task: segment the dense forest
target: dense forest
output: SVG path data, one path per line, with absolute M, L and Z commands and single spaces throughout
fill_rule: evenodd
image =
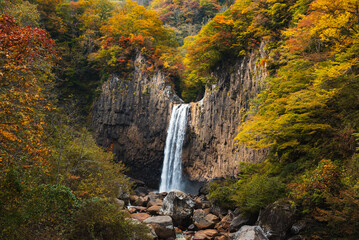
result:
M 210 183 L 208 196 L 212 203 L 228 209 L 240 208 L 246 216 L 257 216 L 260 210 L 278 199 L 289 199 L 303 218 L 308 216 L 316 220 L 316 227 L 306 234 L 312 239 L 357 239 L 359 235 L 359 17 L 359 0 L 211 0 L 156 0 L 149 2 L 99 0 L 0 0 L 0 226 L 0 239 L 151 239 L 147 226 L 130 221 L 119 196 L 131 193 L 133 183 L 125 174 L 128 169 L 121 163 L 115 163 L 111 146 L 105 149 L 96 145 L 89 122 L 92 105 L 101 92 L 101 85 L 114 73 L 125 79 L 132 79 L 136 57 L 141 54 L 146 60 L 146 74 L 162 71 L 168 83 L 185 102 L 200 101 L 206 87 L 214 83 L 213 73 L 222 65 L 228 65 L 262 46 L 268 54 L 255 64 L 267 68 L 268 75 L 260 93 L 238 117 L 241 121 L 236 139 L 227 139 L 254 149 L 267 149 L 269 153 L 265 161 L 257 164 L 240 163 L 240 171 L 236 178 Z

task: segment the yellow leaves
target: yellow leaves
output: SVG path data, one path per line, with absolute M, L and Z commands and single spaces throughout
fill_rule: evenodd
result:
M 359 4 L 357 0 L 345 0 L 341 1 L 335 0 L 316 0 L 311 3 L 309 14 L 301 17 L 303 18 L 298 23 L 296 28 L 289 29 L 284 32 L 286 36 L 290 37 L 290 40 L 286 43 L 291 51 L 300 51 L 306 49 L 311 42 L 318 40 L 323 43 L 325 47 L 334 47 L 335 51 L 339 51 L 349 45 L 352 41 L 350 40 L 353 36 L 358 31 L 358 27 L 356 13 L 354 9 L 358 8 Z

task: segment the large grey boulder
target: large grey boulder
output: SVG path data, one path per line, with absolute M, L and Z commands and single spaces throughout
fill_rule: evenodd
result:
M 265 235 L 264 231 L 263 230 L 260 226 L 252 226 L 244 225 L 246 226 L 242 226 L 236 233 L 230 235 L 230 239 L 233 240 L 268 240 L 268 239 Z
M 188 227 L 192 222 L 193 209 L 195 205 L 195 203 L 190 196 L 178 190 L 174 190 L 170 192 L 169 192 L 167 196 L 165 198 L 162 207 L 159 214 L 164 215 L 171 216 L 175 225 L 175 226 L 179 227 L 183 229 Z
M 143 222 L 149 224 L 154 230 L 159 239 L 168 239 L 175 238 L 175 233 L 172 219 L 168 216 L 157 216 L 153 217 L 150 217 L 144 220 Z
M 285 238 L 288 232 L 296 219 L 296 209 L 289 200 L 285 199 L 281 199 L 267 206 L 264 210 L 260 212 L 258 220 L 258 225 L 262 227 L 267 237 L 271 240 L 280 240 Z

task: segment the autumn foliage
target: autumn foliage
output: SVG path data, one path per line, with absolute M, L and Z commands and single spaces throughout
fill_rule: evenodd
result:
M 118 72 L 125 76 L 133 71 L 134 58 L 139 54 L 146 56 L 148 65 L 148 70 L 159 69 L 165 65 L 169 66 L 169 64 L 164 62 L 161 56 L 170 51 L 176 45 L 172 38 L 172 31 L 163 27 L 162 22 L 156 12 L 144 8 L 133 1 L 127 1 L 101 28 L 103 35 L 101 39 L 101 48 L 93 57 L 99 61 L 105 72 Z
M 46 100 L 46 95 L 45 86 L 51 82 L 50 76 L 51 66 L 55 54 L 54 43 L 48 36 L 44 30 L 27 27 L 23 28 L 16 24 L 13 18 L 4 14 L 0 19 L 0 75 L 1 79 L 0 86 L 1 90 L 0 97 L 0 143 L 1 149 L 0 158 L 2 171 L 7 171 L 11 166 L 15 167 L 30 168 L 37 166 L 46 169 L 49 167 L 48 157 L 49 155 L 48 149 L 42 142 L 44 137 L 43 132 L 45 121 L 44 111 L 49 111 L 52 107 Z

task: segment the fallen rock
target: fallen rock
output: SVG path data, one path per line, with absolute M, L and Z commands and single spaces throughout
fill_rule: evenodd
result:
M 290 201 L 286 199 L 281 199 L 267 206 L 264 210 L 260 212 L 258 220 L 258 225 L 262 227 L 267 237 L 271 240 L 277 240 L 284 239 L 288 231 L 291 227 L 295 221 L 296 215 L 295 217 L 296 209 L 292 205 Z
M 147 197 L 148 197 L 148 200 L 147 207 L 149 207 L 157 205 L 162 206 L 163 204 L 163 195 L 159 193 L 155 193 L 151 192 Z
M 264 231 L 263 230 L 260 226 L 252 226 L 244 225 L 246 226 L 242 226 L 236 233 L 230 235 L 230 239 L 233 240 L 268 240 L 268 239 L 265 235 Z
M 150 207 L 146 210 L 152 215 L 159 215 L 161 208 L 161 206 L 157 205 L 155 205 Z
M 158 200 L 156 202 L 152 201 L 149 201 L 147 204 L 147 206 L 148 208 L 154 206 L 162 206 L 163 205 L 163 201 L 162 200 Z
M 202 209 L 203 208 L 202 205 L 202 201 L 203 201 L 201 197 L 202 196 L 196 196 L 194 199 L 195 204 L 194 208 L 197 209 Z
M 228 210 L 223 208 L 219 206 L 214 205 L 210 208 L 210 212 L 215 215 L 221 218 L 223 218 L 226 214 L 227 216 Z
M 229 229 L 230 232 L 236 232 L 243 226 L 248 223 L 249 219 L 245 217 L 241 214 L 240 214 L 233 218 L 233 219 L 230 224 Z
M 206 214 L 206 212 L 200 209 L 194 211 L 193 218 L 194 223 L 198 229 L 205 229 L 212 228 L 216 225 L 215 224 L 219 222 L 219 218 L 216 216 L 212 214 Z
M 146 207 L 138 206 L 132 206 L 128 208 L 128 209 L 130 213 L 141 212 L 146 212 L 147 210 L 147 208 Z
M 132 215 L 131 213 L 131 218 L 139 220 L 141 222 L 142 222 L 146 219 L 152 216 L 146 213 L 133 213 Z
M 214 239 L 214 237 L 218 236 L 218 231 L 214 229 L 205 229 L 207 230 L 203 230 L 196 232 L 192 239 L 195 240 L 210 240 Z
M 136 195 L 144 197 L 145 196 L 149 194 L 149 192 L 148 188 L 147 188 L 143 186 L 139 186 L 141 187 L 137 187 L 135 190 L 135 193 Z
M 154 230 L 159 239 L 166 239 L 175 238 L 175 232 L 174 230 L 172 218 L 168 216 L 153 216 L 155 217 L 150 217 L 143 221 L 146 223 L 150 225 Z
M 171 216 L 175 225 L 183 229 L 187 228 L 192 222 L 192 220 L 193 208 L 195 204 L 193 200 L 186 194 L 182 192 L 177 190 L 172 190 L 174 191 L 169 192 L 165 199 L 164 199 L 162 207 L 159 214 L 164 215 Z
M 220 232 L 226 232 L 228 231 L 233 219 L 233 215 L 230 211 L 222 220 L 215 225 L 215 229 L 216 229 Z
M 119 200 L 123 200 L 126 206 L 127 205 L 128 205 L 130 201 L 130 193 L 126 191 L 122 192 L 118 195 L 117 199 L 118 198 Z
M 133 195 L 130 198 L 130 203 L 135 206 L 146 206 L 149 200 L 148 201 L 148 197 L 145 196 L 145 197 Z
M 221 235 L 214 238 L 214 240 L 229 240 L 229 235 L 228 234 L 224 234 L 220 233 Z

